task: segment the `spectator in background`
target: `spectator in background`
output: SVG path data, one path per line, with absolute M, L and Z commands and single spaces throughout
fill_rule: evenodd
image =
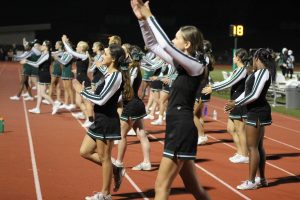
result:
M 282 72 L 283 76 L 285 76 L 287 72 L 287 62 L 288 54 L 288 50 L 287 48 L 283 48 L 281 53 L 279 57 L 278 65 L 280 68 Z
M 7 61 L 12 61 L 14 56 L 13 48 L 11 47 L 10 47 L 7 52 Z
M 1 46 L 0 49 L 0 61 L 4 61 L 5 59 L 5 52 L 3 48 Z
M 287 65 L 287 75 L 286 73 L 287 77 L 288 77 L 290 73 L 290 79 L 292 79 L 293 74 L 294 70 L 294 66 L 295 58 L 293 54 L 293 51 L 292 50 L 288 50 Z

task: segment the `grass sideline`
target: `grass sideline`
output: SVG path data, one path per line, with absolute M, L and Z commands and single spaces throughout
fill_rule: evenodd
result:
M 227 65 L 217 65 L 211 73 L 210 71 L 210 75 L 213 81 L 221 81 L 223 80 L 222 71 L 232 71 L 231 66 Z M 272 111 L 273 111 L 286 115 L 298 118 L 300 118 L 300 109 L 289 109 L 284 106 L 280 106 L 272 107 L 271 105 Z M 214 91 L 212 95 L 217 97 L 225 99 L 229 99 L 229 89 L 222 91 L 215 92 Z M 282 99 L 279 99 L 280 102 L 284 102 L 286 100 Z

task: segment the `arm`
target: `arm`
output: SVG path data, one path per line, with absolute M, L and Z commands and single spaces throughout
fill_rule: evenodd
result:
M 86 99 L 98 105 L 104 105 L 115 93 L 120 87 L 122 82 L 122 76 L 120 72 L 115 72 L 110 75 L 106 77 L 105 82 L 104 88 L 103 89 L 99 95 L 94 94 L 86 90 L 83 90 L 81 93 L 82 96 Z
M 231 87 L 237 83 L 242 79 L 246 77 L 247 73 L 247 71 L 244 67 L 240 67 L 242 68 L 239 68 L 229 77 L 225 80 L 221 82 L 217 83 L 213 85 L 212 86 L 212 90 L 215 91 L 222 90 Z
M 131 84 L 130 85 L 132 86 L 135 79 L 137 77 L 138 69 L 136 66 L 135 68 L 130 70 L 130 82 Z
M 175 47 L 174 46 L 162 29 L 159 25 L 156 20 L 153 16 L 151 16 L 147 18 L 147 21 L 151 30 L 153 33 L 158 43 L 161 47 L 164 50 L 175 60 L 173 61 L 179 64 L 179 65 L 183 67 L 190 76 L 196 76 L 200 75 L 203 72 L 205 65 L 195 58 L 184 53 Z
M 68 42 L 63 41 L 66 51 L 68 52 L 73 56 L 82 60 L 84 60 L 88 59 L 88 56 L 86 54 L 82 54 L 74 51 L 67 43 Z
M 100 56 L 102 55 L 98 55 L 94 57 L 94 60 L 92 64 L 89 68 L 89 71 L 92 72 L 97 68 L 96 62 L 98 61 L 102 61 L 104 59 Z
M 40 67 L 38 66 L 40 65 L 49 59 L 49 53 L 45 53 L 47 54 L 42 54 L 40 58 L 35 62 L 30 61 L 26 60 L 26 63 L 36 68 Z
M 65 52 L 61 57 L 57 57 L 57 59 L 56 59 L 59 63 L 63 65 L 67 65 L 72 60 L 73 56 L 70 54 Z
M 39 51 L 36 47 L 32 47 L 32 49 L 33 53 L 37 55 L 38 56 L 42 54 L 40 50 Z
M 18 56 L 16 55 L 15 54 L 14 59 L 15 61 L 19 61 L 23 59 L 25 59 L 31 56 L 33 53 L 32 51 L 26 51 L 22 54 Z
M 269 79 L 269 71 L 266 69 L 262 69 L 258 71 L 259 72 L 255 74 L 255 80 L 254 85 L 250 94 L 249 94 L 243 98 L 235 101 L 235 105 L 238 106 L 240 106 L 248 104 L 256 100 L 260 95 L 263 89 L 265 84 Z

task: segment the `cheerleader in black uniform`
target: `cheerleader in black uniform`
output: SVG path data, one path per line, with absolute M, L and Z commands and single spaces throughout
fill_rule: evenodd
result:
M 203 75 L 202 73 L 201 82 L 197 90 L 195 103 L 194 108 L 194 122 L 197 128 L 198 132 L 198 143 L 196 144 L 200 145 L 204 144 L 208 141 L 208 137 L 205 135 L 204 130 L 204 120 L 202 116 L 202 111 L 204 104 L 205 103 L 210 101 L 210 94 L 206 94 L 208 95 L 202 93 L 202 89 L 209 84 L 209 74 L 212 69 L 213 71 L 214 59 L 211 53 L 212 51 L 211 43 L 207 40 L 203 40 L 204 48 L 204 56 L 206 63 L 205 69 Z
M 223 81 L 212 85 L 205 88 L 203 90 L 204 93 L 209 94 L 213 91 L 218 91 L 226 89 L 231 87 L 230 94 L 230 99 L 234 100 L 240 96 L 244 92 L 245 88 L 245 81 L 247 77 L 247 65 L 249 57 L 247 51 L 244 49 L 237 49 L 233 59 L 233 63 L 237 65 L 237 68 L 234 70 L 232 75 Z M 227 130 L 232 136 L 234 142 L 237 148 L 237 151 L 234 156 L 230 157 L 229 160 L 234 163 L 248 163 L 249 161 L 248 152 L 246 142 L 246 133 L 244 120 L 247 118 L 246 113 L 246 106 L 242 106 L 236 108 L 229 113 L 229 118 L 227 124 Z
M 76 91 L 81 94 L 84 98 L 94 103 L 95 122 L 90 127 L 82 143 L 80 150 L 81 156 L 97 164 L 102 166 L 102 172 L 103 176 L 102 185 L 102 190 L 94 195 L 86 198 L 86 200 L 92 200 L 96 199 L 107 200 L 111 200 L 110 189 L 113 170 L 111 158 L 111 154 L 113 145 L 113 140 L 121 140 L 120 129 L 120 120 L 117 111 L 117 105 L 119 97 L 123 90 L 123 100 L 127 101 L 126 97 L 129 95 L 127 90 L 123 89 L 129 87 L 130 81 L 126 80 L 122 81 L 121 63 L 124 63 L 125 55 L 124 51 L 120 45 L 113 44 L 106 48 L 103 57 L 102 65 L 106 65 L 108 73 L 106 75 L 100 85 L 97 86 L 95 92 L 85 89 L 83 85 L 79 83 L 79 81 L 74 81 L 73 85 Z
M 50 71 L 51 59 L 51 55 L 50 48 L 51 50 L 51 45 L 50 41 L 46 40 L 45 40 L 42 45 L 41 50 L 42 50 L 42 54 L 40 58 L 35 62 L 24 60 L 21 61 L 21 65 L 26 63 L 36 68 L 38 68 L 38 93 L 37 104 L 35 108 L 29 110 L 29 112 L 39 114 L 40 112 L 40 107 L 42 99 L 43 98 L 44 98 L 50 102 L 53 106 L 52 111 L 52 115 L 56 114 L 59 105 L 55 105 L 54 101 L 52 100 L 50 96 L 46 94 L 46 88 L 49 84 L 50 85 L 51 80 Z
M 88 70 L 88 71 L 93 73 L 93 77 L 91 83 L 91 88 L 94 92 L 100 80 L 103 75 L 103 74 L 97 66 L 98 61 L 100 64 L 102 61 L 102 56 L 104 49 L 104 47 L 102 43 L 100 42 L 94 42 L 93 45 L 92 49 L 94 54 L 96 54 L 92 60 L 92 63 Z M 87 128 L 91 126 L 94 121 L 94 119 L 93 106 L 91 102 L 87 101 L 85 101 L 86 108 L 87 110 L 87 114 L 88 116 L 86 120 L 83 124 L 82 126 Z
M 91 86 L 91 82 L 89 78 L 88 77 L 87 72 L 89 64 L 88 44 L 86 42 L 82 41 L 78 42 L 76 49 L 76 53 L 69 45 L 69 40 L 66 35 L 62 35 L 62 41 L 64 44 L 66 51 L 68 51 L 73 57 L 77 59 L 76 62 L 76 79 L 81 83 L 85 82 L 84 83 L 85 87 L 89 87 Z M 75 114 L 76 119 L 77 118 L 87 118 L 88 116 L 87 112 L 86 107 L 80 95 L 81 94 L 76 93 L 75 97 L 75 101 L 77 105 L 81 110 L 84 114 L 84 117 L 82 113 Z
M 271 108 L 266 99 L 266 95 L 272 80 L 275 80 L 276 70 L 274 58 L 272 56 L 272 51 L 268 49 L 258 49 L 253 56 L 253 65 L 254 73 L 248 76 L 245 85 L 245 92 L 240 95 L 237 99 L 226 104 L 225 111 L 231 111 L 236 107 L 245 105 L 247 108 L 246 135 L 247 145 L 249 153 L 249 179 L 236 187 L 237 189 L 244 190 L 255 189 L 260 186 L 267 186 L 267 182 L 265 178 L 265 164 L 266 160 L 265 155 L 265 151 L 263 145 L 263 141 L 265 129 L 265 126 L 272 124 L 271 112 Z M 257 172 L 259 172 L 259 177 L 255 177 Z
M 121 136 L 122 138 L 118 144 L 118 153 L 117 158 L 114 164 L 117 168 L 118 171 L 123 170 L 123 161 L 127 147 L 127 140 L 126 138 L 127 134 L 132 127 L 137 134 L 138 134 L 141 144 L 143 156 L 143 162 L 132 168 L 132 170 L 151 170 L 150 153 L 150 144 L 147 136 L 144 130 L 143 118 L 146 114 L 145 106 L 141 99 L 139 98 L 138 93 L 139 88 L 141 84 L 142 78 L 141 72 L 139 66 L 139 62 L 143 56 L 137 48 L 133 48 L 130 53 L 132 61 L 129 65 L 129 72 L 131 84 L 131 88 L 127 88 L 133 93 L 131 100 L 123 102 L 123 110 L 120 118 L 121 120 Z
M 155 19 L 149 8 L 148 1 L 145 6 L 140 0 L 131 0 L 132 9 L 139 20 L 140 25 L 146 45 L 168 63 L 176 67 L 178 75 L 171 88 L 168 106 L 166 116 L 166 134 L 164 150 L 157 177 L 155 187 L 155 200 L 166 200 L 169 196 L 171 185 L 177 174 L 179 173 L 184 183 L 187 190 L 193 194 L 194 198 L 199 199 L 209 199 L 204 189 L 200 184 L 197 177 L 194 160 L 197 152 L 197 130 L 193 121 L 193 107 L 196 93 L 204 67 L 204 61 L 200 61 L 196 58 L 199 50 L 203 50 L 203 37 L 200 31 L 195 26 L 187 26 L 180 28 L 172 42 L 168 38 Z
M 55 60 L 52 63 L 52 71 L 51 82 L 49 90 L 49 96 L 52 96 L 53 87 L 55 87 L 56 91 L 56 99 L 55 103 L 60 105 L 61 103 L 61 92 L 60 81 L 62 73 L 62 69 L 59 62 Z M 64 46 L 62 42 L 63 41 L 57 41 L 55 44 L 55 49 L 58 51 L 52 52 L 51 51 L 52 57 L 55 55 L 58 57 L 61 57 L 64 51 Z

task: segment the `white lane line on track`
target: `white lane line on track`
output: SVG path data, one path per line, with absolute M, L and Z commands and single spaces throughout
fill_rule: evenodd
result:
M 37 200 L 41 200 L 43 199 L 42 196 L 40 183 L 39 179 L 38 172 L 35 155 L 34 151 L 34 147 L 32 139 L 32 137 L 29 120 L 27 110 L 26 104 L 23 98 L 23 105 L 25 117 L 26 124 L 27 130 L 28 139 L 30 151 L 31 160 L 33 172 L 35 188 L 36 192 Z
M 146 197 L 146 196 L 138 186 L 129 175 L 125 172 L 125 177 L 136 190 L 141 196 L 144 200 L 148 200 L 150 199 Z M 81 126 L 86 132 L 87 130 L 87 128 L 83 127 L 82 126 L 83 123 L 78 119 L 76 119 L 72 114 L 72 116 Z M 70 112 L 71 114 L 74 112 Z
M 241 197 L 246 200 L 250 200 L 252 199 L 248 197 L 243 194 L 236 189 L 231 186 L 227 183 L 221 179 L 217 177 L 217 176 L 210 172 L 206 169 L 202 167 L 195 163 L 195 166 L 199 169 L 203 171 L 205 173 L 210 176 L 217 181 Z M 149 134 L 150 138 L 151 136 L 152 138 L 157 140 L 159 138 L 157 138 L 151 134 Z M 164 145 L 164 142 L 160 141 L 157 142 L 162 143 L 160 144 Z

